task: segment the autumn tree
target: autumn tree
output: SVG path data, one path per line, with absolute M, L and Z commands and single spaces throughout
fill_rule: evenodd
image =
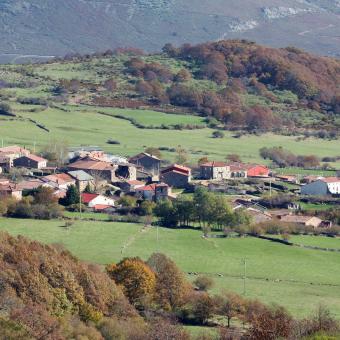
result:
M 146 263 L 152 268 L 156 275 L 155 296 L 156 302 L 163 308 L 166 310 L 172 310 L 184 304 L 188 293 L 190 290 L 190 286 L 186 280 L 182 272 L 178 268 L 174 262 L 163 254 L 157 253 L 153 253 Z
M 213 279 L 207 276 L 203 276 L 201 275 L 195 279 L 194 284 L 199 290 L 203 291 L 207 291 L 211 289 L 213 287 L 214 283 Z
M 175 159 L 176 163 L 181 164 L 186 164 L 189 160 L 189 155 L 186 149 L 185 149 L 180 146 L 176 149 L 176 154 Z
M 234 293 L 225 292 L 223 295 L 218 297 L 218 305 L 219 303 L 218 309 L 219 313 L 227 318 L 227 327 L 230 328 L 231 322 L 232 319 L 238 316 L 240 316 L 244 314 L 244 305 L 245 303 L 242 297 Z
M 155 156 L 160 159 L 162 158 L 162 155 L 159 149 L 160 148 L 151 147 L 149 147 L 145 149 L 145 152 L 151 155 Z
M 151 269 L 146 263 L 136 256 L 135 258 L 126 258 L 121 261 L 115 266 L 107 266 L 107 271 L 111 278 L 119 285 L 121 285 L 125 294 L 128 298 L 131 303 L 138 307 L 143 306 L 147 299 L 152 297 L 155 291 L 156 280 L 154 272 Z

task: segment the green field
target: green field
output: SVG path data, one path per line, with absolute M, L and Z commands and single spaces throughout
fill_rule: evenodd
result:
M 214 278 L 216 283 L 215 292 L 221 288 L 243 293 L 243 280 L 244 270 L 243 259 L 246 259 L 246 296 L 250 298 L 257 298 L 268 303 L 276 303 L 284 305 L 294 314 L 301 317 L 310 313 L 321 303 L 326 304 L 336 315 L 340 316 L 340 296 L 339 292 L 340 284 L 340 253 L 310 250 L 297 247 L 291 247 L 256 238 L 206 239 L 201 238 L 201 232 L 193 230 L 175 230 L 159 228 L 157 241 L 157 228 L 143 229 L 143 225 L 122 223 L 78 221 L 69 229 L 64 228 L 64 221 L 44 221 L 5 219 L 0 219 L 0 230 L 6 230 L 15 235 L 21 234 L 46 243 L 58 243 L 63 244 L 77 256 L 84 260 L 104 264 L 115 261 L 127 256 L 140 256 L 145 259 L 149 257 L 152 252 L 159 251 L 168 255 L 186 272 L 206 273 Z M 340 242 L 338 239 L 314 238 L 317 244 L 323 245 L 327 242 Z M 300 241 L 311 242 L 311 237 L 301 237 Z M 196 275 L 188 275 L 193 280 Z
M 224 160 L 227 154 L 238 153 L 244 161 L 257 162 L 265 162 L 259 156 L 259 149 L 265 146 L 283 146 L 299 154 L 315 154 L 319 156 L 335 156 L 339 154 L 339 142 L 322 140 L 310 139 L 303 141 L 297 141 L 295 137 L 267 134 L 259 136 L 253 135 L 247 135 L 240 138 L 233 138 L 233 133 L 225 132 L 225 138 L 217 139 L 211 137 L 213 130 L 208 128 L 193 130 L 183 130 L 139 129 L 126 120 L 99 114 L 104 109 L 93 107 L 91 111 L 88 107 L 82 109 L 78 108 L 73 110 L 69 105 L 65 107 L 66 111 L 52 107 L 39 112 L 32 112 L 24 111 L 25 105 L 17 106 L 18 110 L 15 112 L 23 118 L 0 118 L 0 135 L 6 145 L 15 144 L 24 145 L 30 149 L 36 141 L 37 149 L 41 148 L 51 140 L 66 140 L 70 146 L 91 145 L 100 146 L 110 152 L 128 156 L 138 153 L 148 147 L 162 147 L 175 148 L 180 145 L 189 151 L 192 163 L 203 156 L 207 156 L 211 159 Z M 170 120 L 179 115 L 175 115 L 153 112 L 156 121 L 161 122 L 165 114 Z M 32 119 L 45 126 L 51 132 L 46 132 L 27 119 Z M 164 151 L 164 158 L 174 159 L 174 153 Z M 119 141 L 121 145 L 110 145 L 106 143 L 110 139 Z M 201 119 L 195 116 L 179 116 L 183 119 Z

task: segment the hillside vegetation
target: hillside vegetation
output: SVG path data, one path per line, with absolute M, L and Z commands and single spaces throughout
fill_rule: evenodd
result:
M 0 61 L 24 62 L 31 60 L 43 60 L 50 55 L 61 55 L 70 52 L 90 53 L 107 48 L 134 46 L 150 51 L 159 50 L 165 42 L 180 44 L 188 41 L 195 43 L 226 38 L 250 39 L 270 46 L 279 47 L 294 45 L 322 55 L 340 55 L 338 42 L 339 30 L 338 20 L 339 8 L 337 0 L 310 0 L 306 1 L 288 0 L 246 0 L 239 2 L 228 0 L 191 0 L 190 2 L 182 0 L 85 0 L 61 0 L 57 2 L 52 0 L 0 0 L 0 53 L 12 53 L 12 55 L 0 54 Z

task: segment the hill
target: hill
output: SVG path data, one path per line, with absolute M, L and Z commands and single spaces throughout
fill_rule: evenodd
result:
M 340 124 L 338 91 L 340 68 L 338 60 L 327 57 L 318 57 L 295 48 L 275 49 L 243 41 L 233 40 L 177 47 L 167 44 L 162 53 L 144 54 L 135 49 L 125 49 L 117 51 L 56 59 L 47 63 L 30 65 L 4 65 L 0 66 L 1 134 L 5 143 L 17 143 L 28 146 L 36 145 L 39 150 L 52 140 L 64 140 L 72 146 L 84 144 L 98 145 L 112 152 L 130 155 L 148 146 L 161 147 L 171 160 L 179 143 L 196 159 L 204 156 L 224 158 L 227 152 L 238 153 L 248 161 L 259 161 L 258 149 L 266 145 L 291 147 L 302 155 L 311 153 L 310 143 L 313 143 L 313 153 L 321 157 L 338 157 L 337 144 Z M 211 138 L 216 130 L 220 131 L 226 138 Z M 272 133 L 264 138 L 262 133 Z M 143 143 L 139 142 L 142 134 Z
M 240 2 L 229 0 L 194 0 L 189 2 L 181 0 L 122 0 L 118 1 L 108 0 L 101 1 L 91 0 L 61 0 L 57 2 L 50 0 L 43 1 L 37 0 L 0 0 L 0 47 L 4 61 L 13 60 L 21 62 L 31 58 L 38 60 L 37 56 L 63 55 L 72 52 L 88 53 L 109 48 L 133 46 L 150 51 L 159 50 L 166 41 L 177 45 L 185 42 L 196 43 L 210 40 L 242 38 L 277 47 L 294 45 L 322 55 L 339 55 L 339 2 L 335 0 L 320 1 L 316 0 L 301 1 L 293 0 L 247 0 Z
M 14 238 L 5 233 L 1 233 L 0 260 L 0 331 L 2 339 L 63 339 L 67 338 L 102 339 L 98 331 L 85 322 L 97 322 L 104 317 L 120 320 L 133 320 L 138 323 L 138 315 L 134 308 L 129 303 L 122 292 L 108 276 L 97 266 L 82 263 L 62 247 L 45 245 L 20 237 Z M 6 337 L 5 329 L 9 332 Z

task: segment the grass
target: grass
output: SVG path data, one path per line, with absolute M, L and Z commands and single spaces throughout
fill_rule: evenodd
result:
M 340 253 L 310 250 L 297 247 L 291 247 L 255 238 L 211 239 L 207 240 L 202 238 L 200 231 L 190 230 L 175 230 L 159 228 L 159 240 L 157 244 L 157 232 L 156 227 L 144 230 L 142 225 L 135 224 L 83 221 L 76 221 L 70 229 L 65 229 L 63 221 L 44 221 L 5 219 L 0 219 L 0 230 L 6 230 L 15 235 L 21 234 L 46 243 L 62 243 L 77 256 L 84 260 L 104 264 L 114 261 L 119 261 L 122 257 L 131 256 L 139 256 L 146 260 L 153 252 L 163 252 L 172 258 L 180 267 L 185 272 L 205 273 L 213 277 L 216 283 L 215 292 L 223 288 L 241 293 L 243 292 L 243 278 L 244 272 L 243 259 L 246 258 L 247 264 L 246 296 L 250 298 L 257 298 L 267 303 L 277 303 L 285 306 L 293 313 L 298 316 L 306 316 L 321 303 L 327 304 L 336 315 L 340 316 L 340 299 L 339 295 L 340 269 L 339 265 Z M 321 238 L 315 238 L 315 243 L 335 242 L 340 240 Z M 309 236 L 302 236 L 300 241 L 310 242 Z M 194 274 L 190 276 L 191 280 L 195 278 Z
M 328 204 L 317 204 L 311 203 L 299 202 L 300 205 L 303 210 L 310 211 L 325 211 L 334 208 L 336 208 L 336 205 Z
M 233 133 L 225 132 L 225 138 L 217 139 L 211 138 L 213 130 L 208 128 L 193 130 L 138 129 L 128 121 L 98 114 L 103 109 L 94 107 L 90 111 L 88 108 L 83 110 L 76 109 L 68 111 L 52 108 L 38 112 L 30 112 L 24 111 L 24 104 L 16 112 L 25 119 L 16 119 L 0 118 L 0 135 L 6 145 L 15 144 L 24 145 L 30 149 L 36 141 L 37 149 L 41 148 L 51 140 L 65 140 L 70 146 L 91 145 L 101 146 L 104 150 L 114 153 L 129 156 L 142 151 L 147 147 L 163 147 L 176 148 L 180 145 L 189 151 L 191 163 L 195 163 L 200 157 L 207 156 L 213 160 L 224 160 L 227 154 L 238 153 L 244 161 L 266 163 L 259 155 L 259 149 L 265 146 L 283 146 L 288 149 L 293 150 L 298 154 L 310 154 L 312 149 L 314 154 L 321 156 L 325 155 L 334 156 L 338 155 L 338 141 L 331 141 L 312 139 L 304 141 L 296 141 L 295 137 L 270 134 L 260 135 L 247 135 L 240 138 L 233 138 Z M 28 121 L 29 117 L 49 128 L 50 132 L 45 131 Z M 107 145 L 107 139 L 119 140 L 120 145 Z M 174 153 L 164 152 L 164 158 L 174 159 Z M 293 169 L 285 169 L 284 172 L 291 173 Z M 164 113 L 156 113 L 161 117 Z M 181 115 L 181 119 L 188 117 Z M 65 106 L 69 110 L 71 106 Z M 172 115 L 167 119 L 172 119 Z

